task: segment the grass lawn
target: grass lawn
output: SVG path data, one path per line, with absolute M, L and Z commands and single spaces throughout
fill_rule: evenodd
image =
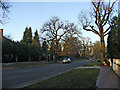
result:
M 102 65 L 101 62 L 100 62 L 97 60 L 93 61 L 90 63 L 83 66 L 96 66 L 94 65 L 101 66 Z
M 56 76 L 45 80 L 39 82 L 28 86 L 23 88 L 23 89 L 30 88 L 96 88 L 96 82 L 99 71 L 99 69 L 93 69 L 87 68 L 89 69 L 78 69 L 72 70 L 62 74 Z

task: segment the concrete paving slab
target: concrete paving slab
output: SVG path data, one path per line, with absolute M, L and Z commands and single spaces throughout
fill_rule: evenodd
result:
M 118 88 L 118 84 L 119 86 L 118 81 L 119 79 L 117 75 L 112 71 L 111 67 L 107 66 L 102 66 L 101 65 L 100 70 L 97 80 L 96 85 L 98 88 Z

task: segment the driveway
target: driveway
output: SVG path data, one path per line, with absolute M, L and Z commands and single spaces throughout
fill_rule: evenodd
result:
M 47 65 L 41 66 L 31 67 L 23 68 L 15 69 L 7 70 L 3 70 L 2 75 L 2 83 L 3 87 L 1 88 L 20 88 L 30 84 L 38 82 L 38 81 L 46 79 L 54 76 L 59 74 L 73 69 L 78 67 L 89 63 L 91 61 L 85 60 L 81 60 L 79 61 L 75 61 L 69 64 L 59 64 Z

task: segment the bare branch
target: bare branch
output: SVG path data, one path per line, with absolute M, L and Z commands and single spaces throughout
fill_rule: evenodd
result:
M 0 19 L 1 17 L 0 22 L 1 24 L 5 24 L 6 22 L 5 21 L 7 17 L 8 19 L 8 16 L 9 10 L 11 6 L 8 2 L 4 2 L 1 0 L 0 1 L 0 8 L 1 10 Z
M 60 40 L 61 42 L 62 39 L 65 35 L 66 34 L 72 33 L 75 34 L 74 32 L 75 32 L 77 27 L 72 23 L 69 23 L 67 20 L 64 24 L 62 21 L 60 23 L 60 19 L 56 17 L 54 18 L 53 16 L 48 22 L 44 24 L 41 30 L 44 34 L 45 32 L 46 37 L 45 35 L 44 38 L 45 36 L 47 41 L 54 40 L 56 44 L 57 48 Z
M 94 29 L 87 29 L 88 26 L 83 26 L 83 29 L 87 31 L 90 31 L 100 36 L 100 34 Z M 91 28 L 93 28 L 92 26 Z
M 103 25 L 104 27 L 106 25 L 109 19 L 111 13 L 113 9 L 113 7 L 116 1 L 117 3 L 117 0 L 116 0 L 113 2 L 111 8 L 110 5 L 110 1 L 112 0 L 110 0 L 108 6 L 107 10 L 108 10 L 107 14 L 107 18 L 103 21 L 105 21 Z
M 111 26 L 109 26 L 104 33 L 105 34 L 110 30 Z
M 94 29 L 94 26 L 90 26 L 94 33 L 100 36 L 99 32 L 98 31 Z
M 104 37 L 109 34 L 109 32 L 105 34 Z

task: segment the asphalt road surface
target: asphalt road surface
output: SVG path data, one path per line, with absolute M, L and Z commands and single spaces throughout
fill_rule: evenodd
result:
M 81 60 L 83 61 L 75 61 L 69 64 L 59 64 L 47 65 L 41 66 L 31 67 L 23 68 L 8 70 L 3 70 L 2 73 L 2 88 L 19 88 L 35 83 L 41 80 L 43 80 L 54 76 L 59 74 L 73 69 L 78 67 L 82 65 L 88 64 L 91 61 L 85 60 Z

